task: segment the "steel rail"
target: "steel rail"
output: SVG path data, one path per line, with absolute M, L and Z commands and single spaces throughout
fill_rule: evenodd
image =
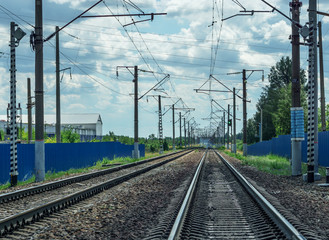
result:
M 234 175 L 247 191 L 254 199 L 263 209 L 268 215 L 277 225 L 281 230 L 287 237 L 288 239 L 299 240 L 306 240 L 306 238 L 283 216 L 266 198 L 262 196 L 260 192 L 246 180 L 246 178 L 241 175 L 221 154 L 216 151 L 215 152 L 218 156 Z
M 169 235 L 168 240 L 171 240 L 178 239 L 180 232 L 182 226 L 187 212 L 196 188 L 196 185 L 199 179 L 200 173 L 204 164 L 204 160 L 208 151 L 208 149 L 204 154 L 198 166 L 191 183 L 184 199 L 181 207 L 177 215 L 176 219 Z
M 155 157 L 141 161 L 115 167 L 114 168 L 106 169 L 95 172 L 85 174 L 68 178 L 62 180 L 46 183 L 41 185 L 23 189 L 8 193 L 2 194 L 0 196 L 0 203 L 8 202 L 23 198 L 32 195 L 47 191 L 53 190 L 73 183 L 79 182 L 100 176 L 108 174 L 139 165 L 157 160 L 163 158 L 171 156 L 175 154 L 178 154 L 184 151 L 180 151 L 160 156 Z
M 182 153 L 183 154 L 178 155 L 166 160 L 152 165 L 136 171 L 110 180 L 97 185 L 66 196 L 64 197 L 34 208 L 28 210 L 4 219 L 0 219 L 0 236 L 3 236 L 9 232 L 11 232 L 29 223 L 32 223 L 55 212 L 59 211 L 67 207 L 75 204 L 85 199 L 93 196 L 103 191 L 119 184 L 130 179 L 147 172 L 151 170 L 161 166 L 169 162 L 177 159 L 193 151 L 193 150 Z

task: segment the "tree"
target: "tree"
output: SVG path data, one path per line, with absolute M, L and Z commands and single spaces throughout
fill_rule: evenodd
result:
M 61 135 L 62 141 L 62 143 L 76 143 L 80 142 L 80 135 L 77 133 L 75 133 L 71 130 L 73 129 L 70 129 L 62 131 Z
M 269 75 L 268 74 L 269 85 L 263 88 L 263 90 L 256 106 L 258 110 L 254 116 L 255 125 L 260 123 L 260 113 L 262 108 L 263 118 L 263 124 L 262 128 L 263 132 L 263 140 L 268 140 L 280 134 L 290 134 L 290 119 L 291 97 L 291 92 L 292 62 L 289 57 L 282 57 L 276 65 L 271 67 Z M 304 109 L 305 117 L 307 112 L 306 95 L 306 76 L 305 72 L 302 68 L 300 71 L 301 93 L 301 105 Z
M 252 119 L 248 119 L 247 124 L 247 143 L 250 144 L 254 143 L 256 142 L 258 138 L 257 134 L 258 130 L 257 132 L 258 127 L 257 127 L 258 125 L 253 118 Z

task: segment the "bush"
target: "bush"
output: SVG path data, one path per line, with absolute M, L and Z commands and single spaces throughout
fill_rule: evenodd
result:
M 169 146 L 166 140 L 165 140 L 163 144 L 163 147 L 164 151 L 168 151 L 169 150 Z

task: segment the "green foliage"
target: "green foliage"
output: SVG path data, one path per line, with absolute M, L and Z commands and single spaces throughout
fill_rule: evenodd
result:
M 255 137 L 255 133 L 259 135 L 259 125 L 261 117 L 261 110 L 262 108 L 263 124 L 262 128 L 263 132 L 263 140 L 268 140 L 282 134 L 290 134 L 290 118 L 291 96 L 292 62 L 289 57 L 282 57 L 276 65 L 271 67 L 269 75 L 268 74 L 269 85 L 263 88 L 263 90 L 256 106 L 258 110 L 248 124 L 247 128 L 250 128 L 247 135 L 247 141 L 249 145 L 259 140 L 259 136 Z M 304 109 L 305 119 L 307 115 L 307 109 L 306 86 L 305 87 L 306 79 L 305 71 L 301 68 L 300 72 L 301 92 L 301 105 Z M 305 126 L 307 126 L 307 122 L 305 122 Z
M 101 141 L 95 138 L 90 141 L 91 142 L 101 142 Z
M 0 130 L 0 141 L 4 141 L 4 134 L 5 134 L 3 130 Z
M 49 137 L 45 138 L 44 142 L 47 143 L 56 143 L 56 136 L 52 137 Z
M 329 131 L 329 105 L 328 103 L 325 107 L 325 117 L 326 127 L 326 131 Z M 322 131 L 322 127 L 321 114 L 321 108 L 319 108 L 318 111 L 318 131 Z
M 166 138 L 163 144 L 164 151 L 168 151 L 169 150 L 169 146 L 167 141 Z
M 236 150 L 243 151 L 243 141 L 241 140 L 237 140 L 236 146 L 237 148 L 238 149 Z
M 64 143 L 76 143 L 80 142 L 80 135 L 78 133 L 74 133 L 71 128 L 70 130 L 69 128 L 69 130 L 65 130 L 61 132 L 61 142 Z

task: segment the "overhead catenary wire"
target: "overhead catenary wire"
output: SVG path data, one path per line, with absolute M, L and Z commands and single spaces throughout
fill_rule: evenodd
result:
M 124 94 L 113 89 L 105 85 L 105 84 L 98 80 L 94 77 L 92 76 L 88 73 L 82 68 L 78 65 L 70 58 L 64 54 L 64 53 L 60 51 L 60 54 L 65 57 L 68 61 L 76 67 L 83 73 L 87 76 L 92 80 L 96 82 L 100 85 L 107 89 L 120 95 L 127 96 L 130 94 Z M 51 42 L 47 42 L 53 47 L 55 47 Z

